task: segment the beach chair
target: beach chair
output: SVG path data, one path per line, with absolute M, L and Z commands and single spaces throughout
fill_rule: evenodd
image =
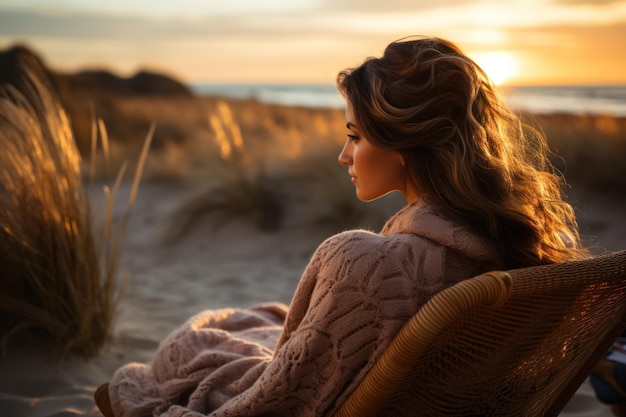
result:
M 626 250 L 585 260 L 513 270 L 506 272 L 490 272 L 459 283 L 437 294 L 409 320 L 353 393 L 344 402 L 335 417 L 400 416 L 525 416 L 557 416 L 616 338 L 626 327 Z M 107 388 L 105 384 L 96 391 L 95 399 L 104 416 L 111 417 Z
M 512 270 L 507 272 L 491 272 L 459 283 L 435 295 L 401 330 L 358 387 L 346 400 L 335 417 L 400 416 L 525 416 L 557 416 L 591 372 L 594 366 L 626 327 L 626 250 L 586 260 Z

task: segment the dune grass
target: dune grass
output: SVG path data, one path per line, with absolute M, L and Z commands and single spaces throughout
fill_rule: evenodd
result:
M 261 230 L 278 230 L 295 217 L 316 227 L 323 225 L 335 230 L 371 225 L 374 229 L 380 222 L 371 220 L 385 216 L 398 206 L 397 201 L 364 204 L 356 200 L 353 188 L 336 158 L 345 137 L 345 121 L 342 109 L 319 109 L 266 104 L 253 100 L 239 100 L 216 97 L 191 97 L 187 98 L 111 98 L 114 106 L 125 118 L 105 120 L 107 125 L 124 126 L 112 133 L 111 148 L 115 167 L 138 147 L 127 139 L 138 136 L 131 126 L 145 126 L 149 119 L 158 119 L 160 127 L 147 164 L 145 180 L 167 181 L 198 188 L 195 196 L 182 204 L 172 235 L 182 235 L 197 222 L 209 221 L 217 226 L 237 221 L 253 222 Z M 626 195 L 626 165 L 622 161 L 626 148 L 626 118 L 599 115 L 547 114 L 523 116 L 544 131 L 554 155 L 554 162 L 570 184 L 585 194 L 599 194 Z
M 273 232 L 281 228 L 284 217 L 285 207 L 280 188 L 279 179 L 267 174 L 263 168 L 259 168 L 252 170 L 245 170 L 238 162 L 232 162 L 216 170 L 211 185 L 185 202 L 173 217 L 173 225 L 170 232 L 172 238 L 179 238 L 185 234 L 202 218 L 209 217 L 214 230 L 229 223 L 236 221 L 248 221 L 262 231 Z
M 172 226 L 167 234 L 168 240 L 174 241 L 182 237 L 194 226 L 203 222 L 210 222 L 215 230 L 230 223 L 243 221 L 252 224 L 261 232 L 274 232 L 284 227 L 287 222 L 291 225 L 310 225 L 317 228 L 322 227 L 333 233 L 356 227 L 367 226 L 376 229 L 383 224 L 390 211 L 383 208 L 385 204 L 365 205 L 357 199 L 345 168 L 336 163 L 340 147 L 343 116 L 336 110 L 315 110 L 264 105 L 255 103 L 217 100 L 207 107 L 211 141 L 216 145 L 214 149 L 205 148 L 204 160 L 206 167 L 202 190 L 183 203 L 171 219 Z M 176 152 L 176 155 L 193 155 L 200 148 L 189 142 L 190 149 Z
M 0 208 L 0 265 L 2 284 L 0 291 L 0 328 L 3 346 L 9 347 L 25 338 L 51 343 L 52 350 L 58 357 L 75 356 L 90 358 L 95 356 L 110 338 L 120 294 L 116 280 L 121 244 L 132 202 L 136 196 L 142 164 L 141 159 L 136 173 L 127 213 L 120 225 L 112 225 L 112 207 L 123 171 L 112 189 L 105 188 L 108 209 L 103 230 L 97 233 L 83 180 L 85 176 L 81 169 L 81 157 L 76 146 L 68 118 L 46 77 L 35 68 L 26 68 L 23 84 L 19 90 L 8 85 L 0 98 Z M 145 160 L 150 138 L 149 134 L 141 158 Z M 100 133 L 105 133 L 101 124 Z
M 138 147 L 133 148 L 132 139 L 142 137 L 136 132 L 143 132 L 152 120 L 159 120 L 159 130 L 155 135 L 151 159 L 159 162 L 149 165 L 146 176 L 163 180 L 186 181 L 189 176 L 212 176 L 206 162 L 220 150 L 206 145 L 214 134 L 206 115 L 217 107 L 220 101 L 228 104 L 246 142 L 245 152 L 263 156 L 273 172 L 276 164 L 286 162 L 292 167 L 298 168 L 290 162 L 296 159 L 306 160 L 314 157 L 318 147 L 334 146 L 345 137 L 345 123 L 342 109 L 316 109 L 265 104 L 255 100 L 240 100 L 201 96 L 182 98 L 160 97 L 108 97 L 104 100 L 96 100 L 96 111 L 111 128 L 111 149 L 119 154 L 115 159 L 121 161 Z M 616 195 L 626 195 L 626 165 L 621 160 L 626 151 L 626 117 L 586 114 L 556 114 L 523 115 L 525 119 L 532 119 L 531 124 L 539 126 L 546 134 L 550 147 L 556 155 L 554 163 L 564 174 L 567 181 L 592 193 L 612 193 Z M 83 126 L 83 136 L 88 136 L 88 111 L 74 115 L 82 121 L 74 124 Z M 64 102 L 79 101 L 77 97 L 70 95 L 64 97 Z M 83 102 L 77 102 L 72 108 L 84 108 Z M 327 163 L 336 164 L 334 156 Z M 78 142 L 89 143 L 84 137 Z
M 197 219 L 210 213 L 216 214 L 212 221 L 222 224 L 230 216 L 231 221 L 257 217 L 260 206 L 271 207 L 264 198 L 277 202 L 278 197 L 284 200 L 296 198 L 300 204 L 293 205 L 283 203 L 283 209 L 275 212 L 286 217 L 302 216 L 302 220 L 318 226 L 325 225 L 334 231 L 363 226 L 376 228 L 380 221 L 371 219 L 384 218 L 394 211 L 386 206 L 399 207 L 397 200 L 364 204 L 357 200 L 343 168 L 339 167 L 336 158 L 345 135 L 342 110 L 336 109 L 312 109 L 269 105 L 253 101 L 200 98 L 196 104 L 200 107 L 206 106 L 217 115 L 218 102 L 226 103 L 231 113 L 229 121 L 219 128 L 228 136 L 230 126 L 234 125 L 241 144 L 230 143 L 201 148 L 197 144 L 198 133 L 190 140 L 179 142 L 167 150 L 168 155 L 176 155 L 177 167 L 204 165 L 200 177 L 212 185 L 188 203 L 187 219 Z M 626 195 L 626 166 L 622 160 L 626 152 L 626 118 L 603 115 L 548 114 L 523 116 L 546 133 L 550 148 L 554 153 L 553 163 L 564 175 L 567 182 L 584 193 L 620 196 Z M 208 123 L 204 127 L 196 122 L 196 130 L 214 142 L 218 136 L 214 124 Z M 234 156 L 224 159 L 218 156 L 227 148 Z M 318 207 L 312 210 L 299 210 L 306 205 Z M 155 106 L 166 113 L 165 104 Z M 272 227 L 278 226 L 282 222 L 274 222 Z M 172 165 L 162 164 L 157 169 Z M 166 172 L 160 178 L 168 177 Z
M 186 234 L 191 227 L 202 218 L 213 214 L 212 221 L 215 229 L 228 223 L 239 220 L 249 221 L 262 231 L 271 232 L 278 230 L 282 225 L 285 207 L 280 185 L 280 178 L 274 173 L 268 171 L 262 161 L 255 158 L 252 153 L 247 151 L 240 127 L 234 117 L 230 108 L 225 102 L 218 101 L 214 110 L 208 114 L 208 120 L 212 130 L 212 136 L 219 153 L 219 158 L 214 155 L 205 155 L 210 179 L 208 187 L 185 202 L 173 217 L 173 222 L 168 235 L 175 240 Z

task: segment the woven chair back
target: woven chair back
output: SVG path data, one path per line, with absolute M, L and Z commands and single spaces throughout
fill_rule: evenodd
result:
M 626 326 L 626 250 L 592 259 L 485 274 L 462 282 L 436 295 L 406 325 L 357 389 L 342 406 L 336 417 L 396 416 L 466 416 L 557 416 L 589 374 L 596 363 Z

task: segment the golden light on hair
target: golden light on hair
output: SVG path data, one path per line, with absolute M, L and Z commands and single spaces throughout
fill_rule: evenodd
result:
M 514 56 L 510 53 L 502 51 L 491 51 L 472 54 L 470 55 L 476 62 L 487 74 L 494 84 L 499 85 L 504 84 L 517 74 L 517 61 Z

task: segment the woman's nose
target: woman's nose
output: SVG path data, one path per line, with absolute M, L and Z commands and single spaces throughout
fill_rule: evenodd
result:
M 338 157 L 338 160 L 339 164 L 344 165 L 350 165 L 352 161 L 352 158 L 350 153 L 348 149 L 350 142 L 346 142 L 346 143 L 343 148 Z

